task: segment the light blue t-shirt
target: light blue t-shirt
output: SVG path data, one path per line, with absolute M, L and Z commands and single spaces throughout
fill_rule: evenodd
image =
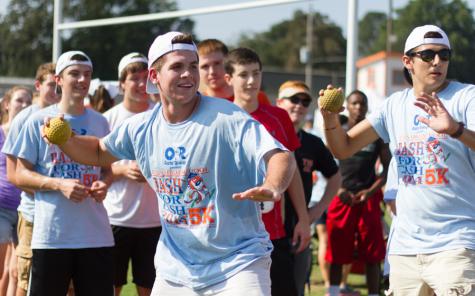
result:
M 12 150 L 15 143 L 25 122 L 29 119 L 31 115 L 40 109 L 39 105 L 35 104 L 29 106 L 16 115 L 12 122 L 4 145 L 1 152 L 8 155 L 12 155 Z M 34 213 L 34 196 L 22 191 L 20 204 L 18 210 L 22 215 L 24 219 L 32 223 L 33 223 Z
M 394 201 L 397 196 L 398 186 L 397 163 L 392 157 L 388 168 L 387 179 L 384 190 L 384 201 L 387 202 Z M 384 262 L 383 271 L 383 276 L 388 276 L 390 271 L 390 267 L 388 259 L 388 255 L 391 245 L 392 239 L 394 232 L 394 226 L 396 222 L 397 217 L 395 215 L 391 215 L 392 220 L 388 236 L 387 243 L 387 250 Z
M 261 219 L 258 204 L 252 201 L 237 201 L 232 199 L 232 194 L 245 191 L 262 183 L 265 171 L 264 155 L 272 149 L 286 149 L 270 135 L 263 126 L 238 107 L 228 101 L 203 96 L 197 108 L 186 121 L 172 125 L 164 119 L 161 106 L 156 106 L 153 110 L 139 114 L 127 120 L 107 137 L 103 141 L 109 151 L 118 158 L 127 159 L 136 159 L 144 175 L 158 196 L 163 230 L 156 250 L 155 265 L 161 278 L 196 289 L 200 289 L 225 280 L 258 259 L 271 254 L 272 246 Z M 169 223 L 166 218 L 172 216 L 178 219 L 178 224 Z
M 384 201 L 392 201 L 396 199 L 398 187 L 398 167 L 396 162 L 394 158 L 391 158 L 391 160 L 389 166 L 388 165 L 387 180 L 384 189 Z
M 390 144 L 390 148 L 397 165 L 399 182 L 396 203 L 398 214 L 389 253 L 402 255 L 431 253 L 460 248 L 475 249 L 475 175 L 474 152 L 457 139 L 453 139 L 446 135 L 436 133 L 416 118 L 420 116 L 428 117 L 424 111 L 414 105 L 415 99 L 412 88 L 391 95 L 379 109 L 368 117 L 371 124 L 382 139 Z M 456 121 L 463 121 L 468 129 L 475 130 L 475 86 L 452 82 L 438 95 L 448 111 Z
M 87 198 L 79 204 L 68 199 L 59 191 L 35 191 L 34 226 L 32 244 L 32 249 L 55 249 L 59 248 L 72 249 L 114 246 L 112 234 L 105 209 L 102 203 L 98 203 L 92 198 Z M 36 112 L 24 125 L 12 150 L 12 155 L 24 159 L 33 164 L 35 171 L 43 175 L 57 178 L 72 179 L 78 179 L 83 184 L 88 186 L 100 178 L 100 167 L 84 165 L 72 161 L 55 145 L 49 145 L 41 138 L 40 129 L 45 117 L 56 117 L 60 113 L 56 104 Z M 99 137 L 106 136 L 109 130 L 107 120 L 99 113 L 88 108 L 79 116 L 73 116 L 66 113 L 64 117 L 70 124 L 75 133 L 79 135 L 93 135 Z

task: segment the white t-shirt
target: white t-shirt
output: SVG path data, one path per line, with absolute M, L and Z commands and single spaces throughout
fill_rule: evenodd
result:
M 158 202 L 156 194 L 147 182 L 143 183 L 136 182 L 125 177 L 121 177 L 113 182 L 109 188 L 107 196 L 104 201 L 104 205 L 108 213 L 110 224 L 120 226 L 136 228 L 141 228 L 156 227 L 161 225 L 158 211 Z M 123 103 L 120 103 L 103 114 L 108 121 L 111 130 L 115 130 L 128 118 L 138 114 L 131 112 L 124 107 Z M 124 165 L 136 161 L 128 160 L 121 160 L 116 163 Z M 149 109 L 153 108 L 154 104 L 150 103 Z

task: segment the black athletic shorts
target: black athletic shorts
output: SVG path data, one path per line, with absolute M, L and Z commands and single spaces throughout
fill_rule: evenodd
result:
M 114 254 L 115 267 L 114 272 L 114 285 L 117 287 L 127 284 L 127 273 L 129 264 L 131 260 L 133 281 L 137 286 L 152 289 L 155 279 L 154 257 L 157 245 L 161 232 L 161 227 L 145 228 L 134 228 L 111 225 L 115 241 Z
M 66 295 L 71 279 L 72 279 L 76 296 L 114 296 L 113 277 L 113 260 L 112 247 L 104 247 L 102 248 L 68 249 L 33 249 L 30 296 L 62 296 Z
M 271 296 L 297 296 L 297 290 L 294 277 L 293 268 L 292 252 L 289 240 L 286 237 L 281 239 L 271 240 L 274 248 L 271 254 L 271 258 L 272 260 L 270 272 L 271 280 Z

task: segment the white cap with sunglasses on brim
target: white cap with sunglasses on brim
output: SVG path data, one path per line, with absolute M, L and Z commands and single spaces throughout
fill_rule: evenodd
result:
M 62 54 L 61 55 L 56 62 L 55 75 L 58 75 L 66 68 L 73 65 L 84 65 L 89 66 L 92 70 L 93 66 L 91 60 L 84 52 L 80 51 L 69 51 Z M 84 57 L 85 60 L 80 60 L 72 59 L 72 57 L 77 55 L 81 55 L 80 56 Z
M 281 89 L 280 89 L 278 94 L 278 98 L 288 98 L 298 94 L 302 94 L 308 96 L 308 99 L 311 100 L 312 98 L 312 97 L 309 91 L 303 88 L 289 87 Z
M 118 67 L 118 74 L 119 80 L 123 70 L 130 64 L 138 62 L 143 63 L 148 65 L 148 59 L 142 54 L 137 52 L 133 52 L 124 56 L 120 61 Z
M 152 94 L 158 94 L 159 92 L 157 87 L 150 79 L 150 70 L 154 62 L 161 57 L 166 54 L 173 51 L 180 50 L 186 50 L 195 52 L 197 55 L 197 48 L 195 44 L 177 43 L 172 42 L 175 37 L 184 34 L 180 32 L 169 32 L 162 35 L 157 36 L 152 44 L 149 49 L 148 56 L 148 69 L 149 71 L 146 88 L 147 93 Z
M 407 54 L 411 50 L 421 45 L 428 44 L 438 44 L 443 45 L 450 49 L 451 48 L 449 40 L 446 34 L 443 30 L 438 27 L 434 25 L 423 25 L 425 26 L 420 26 L 413 29 L 406 40 L 404 49 L 404 53 Z M 435 32 L 440 34 L 442 38 L 432 37 L 426 38 L 426 34 L 430 32 Z

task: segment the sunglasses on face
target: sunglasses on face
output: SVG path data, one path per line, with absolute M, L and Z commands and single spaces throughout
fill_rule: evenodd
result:
M 431 50 L 431 49 L 415 52 L 409 54 L 409 56 L 417 56 L 421 58 L 424 62 L 431 62 L 435 59 L 435 55 L 438 55 L 440 60 L 445 61 L 449 61 L 451 56 L 451 52 L 450 49 L 445 48 L 438 51 Z
M 297 96 L 292 96 L 290 97 L 284 98 L 287 99 L 293 104 L 300 104 L 304 107 L 308 107 L 311 103 L 311 100 L 307 98 L 301 98 Z

